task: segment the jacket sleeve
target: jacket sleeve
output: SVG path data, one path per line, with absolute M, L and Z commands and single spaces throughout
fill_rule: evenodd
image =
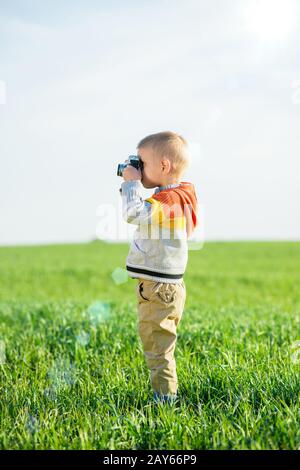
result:
M 155 222 L 159 208 L 159 202 L 151 198 L 145 199 L 145 200 L 141 197 L 140 192 L 143 186 L 140 180 L 133 180 L 131 181 L 124 181 L 121 185 L 120 192 L 122 199 L 122 215 L 125 222 L 137 225 L 142 224 L 151 224 Z

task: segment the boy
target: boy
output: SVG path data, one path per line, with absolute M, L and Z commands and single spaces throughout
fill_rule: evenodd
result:
M 126 261 L 126 268 L 130 277 L 137 279 L 136 292 L 138 300 L 138 331 L 142 342 L 146 362 L 151 371 L 151 384 L 154 391 L 154 400 L 171 403 L 176 400 L 178 384 L 174 354 L 177 336 L 176 329 L 181 319 L 186 297 L 185 284 L 183 278 L 188 258 L 187 240 L 197 225 L 197 199 L 193 183 L 180 181 L 189 163 L 187 143 L 183 137 L 173 132 L 167 131 L 150 135 L 141 140 L 137 147 L 139 157 L 142 164 L 142 171 L 129 165 L 124 169 L 122 174 L 124 181 L 121 185 L 123 219 L 127 222 L 137 225 Z M 152 196 L 144 200 L 138 193 L 143 186 L 147 188 L 156 188 Z

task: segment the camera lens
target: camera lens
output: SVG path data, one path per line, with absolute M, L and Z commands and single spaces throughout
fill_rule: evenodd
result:
M 126 164 L 118 164 L 117 173 L 118 176 L 122 176 L 123 169 L 128 165 Z

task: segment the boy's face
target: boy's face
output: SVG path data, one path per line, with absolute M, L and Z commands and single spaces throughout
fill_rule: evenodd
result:
M 153 188 L 161 185 L 162 178 L 166 174 L 163 171 L 163 163 L 155 156 L 150 148 L 138 148 L 138 154 L 143 164 L 142 178 L 141 181 L 145 188 Z

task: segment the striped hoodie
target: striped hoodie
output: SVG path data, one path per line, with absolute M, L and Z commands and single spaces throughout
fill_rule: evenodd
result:
M 154 194 L 143 201 L 139 191 L 144 187 L 139 179 L 132 181 L 124 181 L 121 185 L 120 191 L 122 198 L 122 212 L 125 222 L 137 225 L 126 261 L 126 268 L 130 277 L 135 278 L 143 278 L 163 282 L 180 283 L 185 271 L 188 259 L 188 248 L 187 241 L 198 224 L 198 204 L 194 184 L 187 182 L 182 182 L 156 188 Z

